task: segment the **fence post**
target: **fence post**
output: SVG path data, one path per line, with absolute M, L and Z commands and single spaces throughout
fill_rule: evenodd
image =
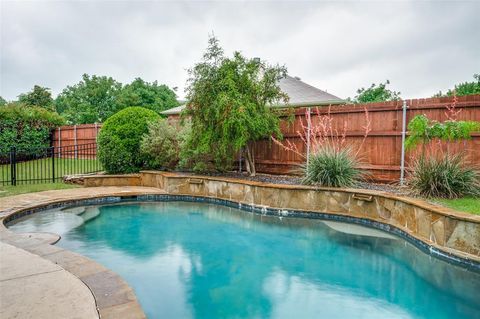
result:
M 61 142 L 62 142 L 61 139 L 61 127 L 58 127 L 58 149 L 61 150 L 61 145 L 62 147 Z M 62 151 L 58 152 L 58 156 L 60 159 L 61 155 L 61 152 Z
M 11 184 L 12 186 L 16 186 L 16 149 L 14 146 L 11 148 L 10 155 L 10 159 L 11 177 Z
M 306 148 L 307 146 L 307 156 L 306 161 L 307 169 L 309 165 L 310 152 L 311 128 L 311 108 L 307 108 L 307 114 L 306 112 L 307 120 L 307 143 Z
M 406 119 L 407 105 L 405 100 L 403 101 L 402 110 L 402 131 L 401 136 L 402 140 L 401 151 L 401 164 L 400 171 L 401 169 L 400 175 L 401 173 L 400 180 L 400 185 L 402 186 L 404 185 L 405 167 L 405 147 L 406 127 Z
M 55 147 L 53 147 L 55 146 L 51 147 L 51 151 L 52 167 L 52 182 L 55 183 Z
M 77 125 L 74 125 L 74 158 L 77 159 Z
M 97 142 L 98 131 L 98 127 L 97 122 L 93 123 L 95 124 L 95 142 Z

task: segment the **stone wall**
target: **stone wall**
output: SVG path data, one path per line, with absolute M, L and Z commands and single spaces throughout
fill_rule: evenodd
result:
M 141 186 L 142 182 L 141 181 L 141 174 L 129 174 L 127 175 L 105 175 L 83 176 L 79 177 L 77 181 L 71 180 L 67 182 L 81 184 L 86 187 L 109 186 Z
M 136 179 L 128 176 L 128 183 L 138 183 L 143 186 L 157 187 L 172 195 L 182 195 L 197 196 L 223 199 L 250 205 L 276 209 L 288 213 L 289 210 L 328 214 L 359 218 L 395 227 L 410 236 L 445 253 L 475 261 L 480 261 L 480 216 L 455 211 L 430 204 L 421 200 L 397 196 L 386 192 L 353 189 L 319 188 L 297 185 L 287 185 L 269 184 L 229 178 L 200 176 L 153 171 L 144 171 Z M 121 186 L 125 183 L 121 176 L 113 177 L 101 176 L 85 177 L 85 186 L 100 186 L 113 185 L 116 179 Z

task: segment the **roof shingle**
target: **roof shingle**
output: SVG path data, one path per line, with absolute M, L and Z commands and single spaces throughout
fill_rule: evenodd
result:
M 297 78 L 288 76 L 279 81 L 279 85 L 282 91 L 289 96 L 289 104 L 281 103 L 272 107 L 292 107 L 313 106 L 317 106 L 346 103 L 345 101 L 336 96 L 321 90 L 306 83 Z M 186 103 L 177 107 L 161 112 L 163 115 L 171 115 L 180 114 L 185 107 Z

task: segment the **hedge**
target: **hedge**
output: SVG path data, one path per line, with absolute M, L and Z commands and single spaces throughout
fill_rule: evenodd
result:
M 140 107 L 128 107 L 116 113 L 107 119 L 100 130 L 98 137 L 98 157 L 107 173 L 129 173 L 138 172 L 143 166 L 146 160 L 145 156 L 140 153 L 140 145 L 143 135 L 148 133 L 148 124 L 153 121 L 159 120 L 160 116 L 154 111 Z
M 50 147 L 50 134 L 53 129 L 66 123 L 63 118 L 55 112 L 49 111 L 43 108 L 35 107 L 28 107 L 20 103 L 11 103 L 4 106 L 0 106 L 0 152 L 7 152 L 14 146 L 20 150 L 27 150 L 46 147 Z

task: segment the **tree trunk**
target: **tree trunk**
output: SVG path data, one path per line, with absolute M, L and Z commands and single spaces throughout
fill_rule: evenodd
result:
M 253 150 L 251 150 L 251 145 L 248 145 L 245 147 L 246 151 L 246 155 L 245 160 L 247 171 L 248 172 L 250 176 L 255 176 L 256 174 L 255 164 Z
M 238 166 L 238 173 L 240 173 L 241 174 L 243 169 L 242 164 L 243 153 L 244 153 L 243 149 L 242 147 L 239 151 Z
M 247 149 L 246 147 L 243 151 L 244 155 L 244 159 L 245 167 L 246 171 L 250 174 L 251 171 L 250 167 L 250 163 L 248 159 L 247 151 L 245 150 Z

